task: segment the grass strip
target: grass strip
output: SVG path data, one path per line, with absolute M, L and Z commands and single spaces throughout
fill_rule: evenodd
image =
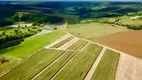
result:
M 56 62 L 50 67 L 46 70 L 34 80 L 48 80 L 52 78 L 63 66 L 64 68 L 64 64 L 65 66 L 66 64 L 75 54 L 76 53 L 78 52 L 67 52 L 65 55 Z
M 89 44 L 85 49 L 77 54 L 77 55 L 65 68 L 56 76 L 55 77 L 53 80 L 83 80 L 87 74 L 93 64 L 94 60 L 95 61 L 99 54 L 102 48 L 102 47 L 99 46 L 94 44 Z
M 119 59 L 119 55 L 121 55 L 115 52 L 110 50 L 106 50 L 100 62 L 93 75 L 91 80 L 114 80 L 117 67 L 117 66 Z
M 56 59 L 64 53 L 64 51 L 51 50 L 45 49 L 43 49 L 37 52 L 37 53 L 33 55 L 29 58 L 27 59 L 16 67 L 11 70 L 11 71 L 4 75 L 5 76 L 0 77 L 0 80 L 27 80 L 31 79 L 31 78 L 42 70 L 50 64 Z
M 78 41 L 74 44 L 67 49 L 74 50 L 80 50 L 88 43 L 86 41 L 80 40 Z
M 71 37 L 69 37 L 66 39 L 58 43 L 51 47 L 53 48 L 57 48 L 61 46 L 72 39 L 73 39 L 72 35 Z

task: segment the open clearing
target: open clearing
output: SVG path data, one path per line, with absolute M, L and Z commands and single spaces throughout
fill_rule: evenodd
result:
M 129 31 L 129 30 L 123 27 L 112 27 L 112 25 L 108 24 L 93 23 L 89 23 L 85 24 L 81 23 L 83 24 L 78 24 L 70 25 L 68 26 L 67 31 L 74 35 L 78 37 L 85 38 L 90 40 L 94 40 L 99 37 L 107 36 L 112 34 L 121 33 L 119 32 Z
M 99 64 L 94 73 L 94 75 L 93 75 L 91 80 L 114 80 L 117 67 L 117 64 L 119 60 L 119 53 L 113 52 L 115 51 L 107 50 L 106 50 Z
M 50 49 L 43 49 L 39 51 L 35 54 L 29 58 L 27 59 L 22 63 L 13 69 L 9 72 L 4 75 L 5 76 L 0 77 L 0 80 L 28 80 L 32 78 L 32 77 L 38 73 L 43 69 L 50 64 L 61 55 L 66 51 L 48 50 Z
M 79 80 L 83 80 L 91 67 L 94 61 L 95 61 L 99 54 L 102 48 L 103 47 L 98 46 L 94 44 L 89 44 L 83 51 L 79 52 L 77 56 L 61 71 L 58 75 L 53 78 L 53 80 L 75 80 L 75 79 Z
M 142 35 L 142 30 L 138 30 L 140 31 L 131 31 L 122 33 L 109 36 L 96 39 L 98 40 L 96 41 L 102 44 L 106 45 L 113 48 L 127 53 L 137 57 L 142 58 L 142 40 L 141 33 Z
M 46 34 L 35 36 L 27 38 L 26 38 L 24 42 L 23 42 L 19 45 L 8 48 L 1 50 L 0 49 L 0 54 L 5 54 L 18 57 L 23 58 L 25 58 L 33 53 L 38 50 L 42 48 L 48 44 L 49 44 L 56 40 L 62 36 L 66 34 L 65 33 L 61 31 L 53 31 L 53 32 Z

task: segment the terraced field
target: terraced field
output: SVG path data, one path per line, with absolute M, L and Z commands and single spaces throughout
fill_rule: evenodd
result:
M 120 54 L 110 50 L 106 50 L 97 68 L 94 73 L 94 75 L 93 75 L 91 80 L 114 80 L 117 67 L 118 62 L 119 60 L 119 56 Z

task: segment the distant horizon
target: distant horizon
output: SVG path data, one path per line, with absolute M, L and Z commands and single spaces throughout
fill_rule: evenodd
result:
M 55 1 L 65 1 L 66 2 L 70 1 L 77 2 L 75 1 L 80 1 L 85 2 L 83 1 L 87 2 L 91 1 L 89 2 L 142 2 L 142 0 L 0 0 L 1 1 L 48 1 L 46 2 Z

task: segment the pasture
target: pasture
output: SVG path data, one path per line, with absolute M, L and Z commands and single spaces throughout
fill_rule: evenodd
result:
M 78 37 L 84 38 L 92 40 L 95 40 L 97 38 L 106 36 L 122 32 L 129 31 L 129 30 L 123 27 L 112 27 L 112 25 L 108 24 L 93 23 L 80 23 L 82 24 L 77 24 L 69 25 L 67 29 L 67 31 L 74 35 Z

